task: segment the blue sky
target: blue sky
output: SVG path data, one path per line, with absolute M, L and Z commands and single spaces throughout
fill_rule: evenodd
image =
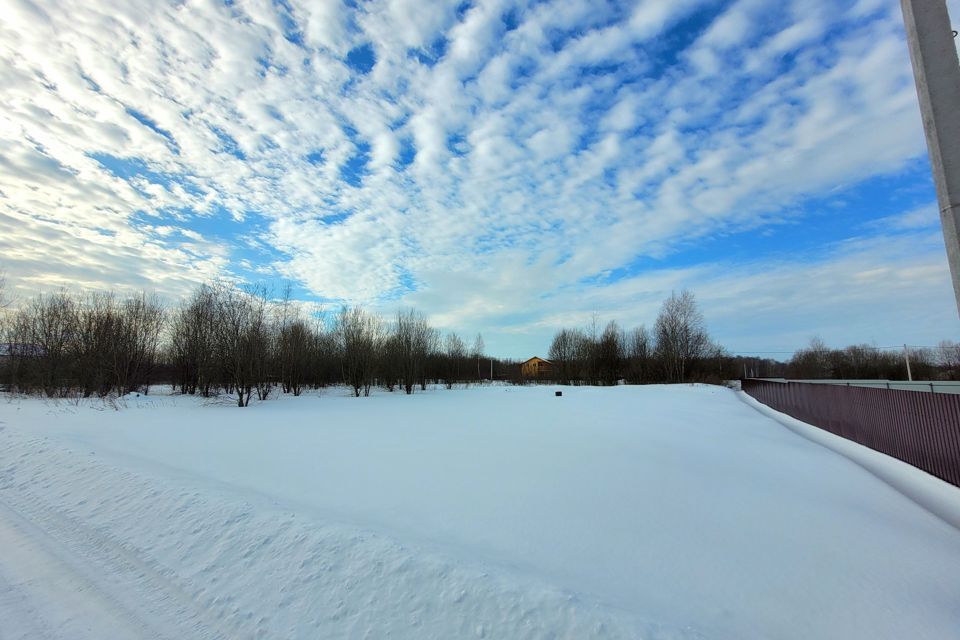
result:
M 357 304 L 388 314 L 401 305 L 417 306 L 443 330 L 483 334 L 491 354 L 519 357 L 545 352 L 555 328 L 616 319 L 626 327 L 653 323 L 661 301 L 675 289 L 695 292 L 714 337 L 733 352 L 792 351 L 819 335 L 829 344 L 927 345 L 960 335 L 898 3 L 881 0 L 712 0 L 428 2 L 424 0 L 200 2 L 10 1 L 0 24 L 0 265 L 15 296 L 64 288 L 156 291 L 172 302 L 208 278 L 293 285 L 297 298 L 326 305 Z

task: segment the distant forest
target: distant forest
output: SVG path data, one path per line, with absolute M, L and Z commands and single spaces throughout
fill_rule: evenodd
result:
M 620 379 L 629 384 L 692 382 L 717 382 L 742 377 L 808 379 L 870 379 L 907 380 L 907 354 L 914 380 L 960 380 L 960 344 L 945 340 L 934 348 L 909 348 L 906 356 L 904 350 L 879 349 L 870 345 L 856 345 L 838 349 L 830 349 L 818 338 L 812 339 L 808 347 L 799 350 L 787 361 L 748 356 L 732 355 L 708 337 L 703 318 L 691 293 L 684 290 L 679 296 L 671 295 L 664 303 L 652 329 L 641 326 L 628 331 L 622 330 L 616 322 L 611 322 L 600 332 L 595 323 L 587 329 L 562 329 L 555 334 L 548 354 L 553 366 L 550 378 L 563 384 L 616 384 Z
M 189 297 L 171 309 L 145 293 L 125 299 L 106 292 L 79 296 L 64 292 L 38 296 L 0 315 L 0 383 L 8 390 L 51 397 L 102 397 L 148 391 L 151 384 L 171 384 L 177 392 L 205 396 L 233 394 L 239 407 L 283 393 L 299 395 L 306 389 L 346 384 L 356 397 L 367 396 L 373 387 L 410 394 L 436 383 L 450 388 L 491 379 L 517 383 L 540 382 L 602 385 L 695 382 L 717 383 L 738 377 L 845 378 L 906 379 L 904 355 L 861 345 L 831 350 L 817 339 L 787 362 L 731 355 L 710 339 L 694 296 L 687 290 L 666 299 L 650 330 L 643 326 L 624 332 L 615 321 L 600 329 L 595 319 L 587 328 L 563 328 L 556 333 L 548 350 L 549 367 L 527 378 L 520 362 L 488 357 L 480 334 L 469 343 L 455 332 L 442 334 L 416 309 L 402 309 L 387 319 L 355 306 L 324 314 L 311 313 L 285 295 L 276 300 L 264 287 L 239 288 L 220 282 L 199 286 Z M 946 341 L 936 350 L 912 350 L 910 357 L 914 378 L 960 379 L 960 345 Z

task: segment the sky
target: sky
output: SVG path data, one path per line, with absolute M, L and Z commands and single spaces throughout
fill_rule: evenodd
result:
M 438 2 L 423 0 L 319 1 L 5 0 L 0 27 L 0 265 L 15 300 L 54 290 L 153 291 L 172 303 L 211 278 L 293 287 L 294 296 L 332 310 L 348 303 L 390 315 L 400 306 L 421 309 L 436 327 L 471 338 L 481 331 L 489 354 L 504 357 L 545 356 L 554 330 L 616 319 L 624 328 L 652 324 L 664 298 L 684 288 L 694 292 L 713 338 L 734 353 L 788 354 L 818 335 L 829 344 L 932 345 L 960 334 L 899 4 L 885 0 L 598 0 Z M 948 1 L 952 14 L 960 17 L 960 0 Z

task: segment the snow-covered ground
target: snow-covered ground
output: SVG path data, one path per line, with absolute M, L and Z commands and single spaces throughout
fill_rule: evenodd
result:
M 548 387 L 495 387 L 354 399 L 339 391 L 259 403 L 245 409 L 195 398 L 156 396 L 127 399 L 123 409 L 0 397 L 0 638 L 822 638 L 957 638 L 960 627 L 960 532 L 843 455 L 799 435 L 742 401 L 735 392 L 715 387 L 565 388 L 561 399 Z M 960 491 L 944 486 L 946 499 L 960 500 Z

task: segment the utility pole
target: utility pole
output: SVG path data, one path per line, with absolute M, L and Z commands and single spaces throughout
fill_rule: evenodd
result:
M 945 0 L 901 0 L 901 4 L 933 176 L 935 183 L 943 232 L 957 305 L 960 314 L 960 66 Z
M 908 346 L 904 343 L 904 356 L 906 365 L 906 369 L 908 378 L 908 381 L 913 381 L 910 363 L 909 354 L 909 350 Z

